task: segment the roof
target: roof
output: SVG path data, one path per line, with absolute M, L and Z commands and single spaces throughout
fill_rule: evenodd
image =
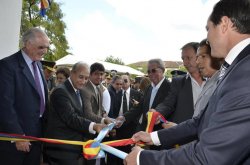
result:
M 71 66 L 77 62 L 81 61 L 85 62 L 89 65 L 93 64 L 94 62 L 98 62 L 104 65 L 106 71 L 117 70 L 119 74 L 120 73 L 125 73 L 127 72 L 131 74 L 138 75 L 143 75 L 145 74 L 135 69 L 125 65 L 120 65 L 107 62 L 106 62 L 99 60 L 92 59 L 88 57 L 88 58 L 80 56 L 72 55 L 68 55 L 56 61 L 57 66 L 63 66 L 61 65 Z

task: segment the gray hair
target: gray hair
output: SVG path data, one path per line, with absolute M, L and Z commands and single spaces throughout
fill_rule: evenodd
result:
M 165 70 L 165 66 L 164 62 L 160 59 L 152 59 L 148 61 L 148 65 L 154 63 L 156 63 L 161 70 L 162 68 L 163 73 Z
M 71 72 L 76 72 L 81 68 L 85 68 L 89 73 L 90 71 L 90 69 L 88 64 L 84 62 L 81 61 L 76 63 L 72 66 Z
M 24 47 L 26 43 L 31 40 L 35 39 L 37 34 L 41 34 L 48 37 L 46 33 L 41 29 L 36 27 L 32 27 L 34 28 L 31 28 L 24 33 L 22 37 L 22 43 Z

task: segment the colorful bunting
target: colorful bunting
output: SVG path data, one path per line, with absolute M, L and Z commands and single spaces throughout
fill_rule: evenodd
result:
M 43 18 L 46 14 L 46 11 L 49 7 L 51 4 L 50 0 L 41 0 L 40 14 Z

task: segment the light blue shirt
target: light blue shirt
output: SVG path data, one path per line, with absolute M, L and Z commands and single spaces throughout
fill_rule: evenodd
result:
M 149 108 L 151 108 L 152 105 L 156 95 L 159 89 L 165 78 L 164 78 L 156 85 L 152 83 L 151 86 L 152 84 L 152 90 L 150 100 Z

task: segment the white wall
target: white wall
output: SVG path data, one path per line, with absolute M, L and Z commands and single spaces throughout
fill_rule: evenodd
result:
M 0 23 L 1 21 L 0 30 L 0 59 L 1 59 L 12 54 L 18 50 L 19 36 L 21 20 L 22 0 L 0 0 Z

